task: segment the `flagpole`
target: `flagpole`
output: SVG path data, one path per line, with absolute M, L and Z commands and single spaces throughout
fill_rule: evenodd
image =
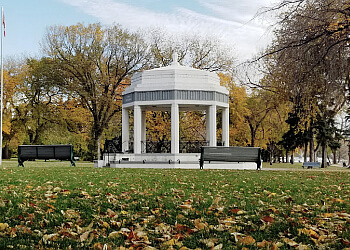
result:
M 3 135 L 2 133 L 3 129 L 3 41 L 4 29 L 3 25 L 4 21 L 4 11 L 2 6 L 1 11 L 1 97 L 0 95 L 1 102 L 0 121 L 0 165 L 2 165 L 2 153 Z

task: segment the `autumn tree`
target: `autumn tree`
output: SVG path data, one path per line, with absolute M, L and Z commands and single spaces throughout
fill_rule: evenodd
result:
M 26 63 L 27 71 L 22 83 L 20 91 L 19 89 L 21 98 L 19 98 L 21 108 L 17 107 L 17 119 L 22 122 L 28 137 L 28 143 L 36 145 L 43 143 L 42 138 L 43 133 L 52 126 L 61 122 L 60 113 L 58 104 L 62 97 L 61 90 L 54 85 L 56 80 L 52 74 L 45 60 L 28 59 Z
M 148 59 L 148 46 L 138 33 L 133 33 L 118 26 L 113 26 L 105 28 L 98 24 L 92 24 L 85 26 L 81 24 L 69 26 L 56 26 L 50 27 L 47 31 L 45 42 L 45 50 L 48 57 L 52 59 L 52 65 L 60 74 L 63 81 L 59 82 L 60 86 L 80 100 L 81 103 L 90 111 L 92 119 L 92 125 L 90 133 L 92 140 L 92 145 L 91 150 L 92 154 L 97 152 L 100 153 L 100 143 L 101 137 L 104 131 L 108 126 L 110 122 L 120 110 L 120 105 L 117 104 L 120 99 L 119 89 L 125 79 L 129 78 L 133 73 L 143 69 L 147 65 Z
M 335 115 L 343 105 L 347 92 L 349 73 L 348 54 L 349 8 L 349 2 L 344 0 L 327 0 L 323 1 L 309 0 L 301 0 L 291 1 L 283 0 L 271 10 L 278 11 L 279 19 L 274 31 L 276 40 L 260 58 L 269 58 L 273 67 L 270 73 L 275 77 L 274 83 L 279 82 L 279 90 L 294 106 L 294 112 L 301 106 L 303 110 L 298 129 L 306 131 L 309 136 L 310 152 L 310 160 L 313 160 L 314 141 L 315 137 L 321 131 L 317 131 L 320 127 L 315 125 L 320 119 L 324 121 L 332 121 Z M 322 152 L 326 146 L 323 142 Z M 326 166 L 323 161 L 322 166 Z
M 3 103 L 4 101 L 3 120 L 3 143 L 4 147 L 3 152 L 3 158 L 11 158 L 11 151 L 16 150 L 17 146 L 22 139 L 23 135 L 18 127 L 15 126 L 12 122 L 13 117 L 15 113 L 15 108 L 18 103 L 17 95 L 18 85 L 23 74 L 23 69 L 25 64 L 21 61 L 10 58 L 6 60 L 4 67 L 4 96 Z
M 230 145 L 235 146 L 246 146 L 251 143 L 249 139 L 250 135 L 250 131 L 245 116 L 250 113 L 247 102 L 248 98 L 245 87 L 240 85 L 236 84 L 231 74 L 227 74 L 219 73 L 220 81 L 222 86 L 226 87 L 229 91 L 229 112 L 230 116 L 229 123 L 229 128 L 230 138 L 229 136 Z

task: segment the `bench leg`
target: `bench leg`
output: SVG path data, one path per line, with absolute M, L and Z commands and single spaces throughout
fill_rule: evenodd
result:
M 261 161 L 258 161 L 257 164 L 257 170 L 261 170 Z
M 18 161 L 18 167 L 22 167 L 20 166 L 24 167 L 23 161 Z
M 203 169 L 204 162 L 201 158 L 200 161 L 200 169 Z

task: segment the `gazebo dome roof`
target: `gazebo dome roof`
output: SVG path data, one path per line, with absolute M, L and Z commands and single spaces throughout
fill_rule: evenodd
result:
M 169 66 L 152 69 L 137 73 L 131 78 L 131 86 L 125 89 L 123 95 L 134 92 L 174 90 L 185 90 L 208 91 L 213 91 L 228 95 L 228 90 L 220 85 L 220 80 L 216 73 L 180 65 L 177 61 L 176 56 L 175 57 L 173 63 Z

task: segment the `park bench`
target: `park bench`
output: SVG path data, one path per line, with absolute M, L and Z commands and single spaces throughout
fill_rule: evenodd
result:
M 213 161 L 232 162 L 255 162 L 257 165 L 257 169 L 260 170 L 261 168 L 261 149 L 257 147 L 226 147 L 220 146 L 216 147 L 210 146 L 201 147 L 200 165 L 200 169 L 203 169 L 204 161 L 209 161 L 209 162 Z
M 303 168 L 307 167 L 309 169 L 313 169 L 311 168 L 316 167 L 320 168 L 321 167 L 321 163 L 319 162 L 303 162 L 302 168 L 303 166 Z
M 75 161 L 73 155 L 73 146 L 71 145 L 19 145 L 18 148 L 18 166 L 20 166 L 24 167 L 24 161 L 31 160 L 41 159 L 42 160 L 67 160 L 71 162 L 71 166 L 75 166 Z

